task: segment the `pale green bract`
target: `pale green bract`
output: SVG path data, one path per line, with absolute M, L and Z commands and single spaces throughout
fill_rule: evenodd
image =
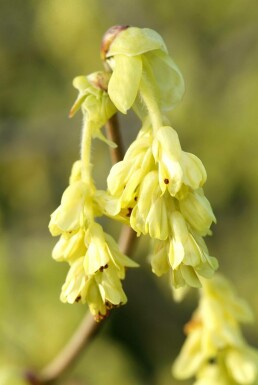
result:
M 108 58 L 115 55 L 120 54 L 128 56 L 134 56 L 143 54 L 150 51 L 156 50 L 160 50 L 167 53 L 167 49 L 163 39 L 157 32 L 151 29 L 147 28 L 129 27 L 119 33 L 112 43 L 106 55 Z
M 180 70 L 169 55 L 165 44 L 160 35 L 151 29 L 143 28 L 130 27 L 119 33 L 112 43 L 106 55 L 109 64 L 113 72 L 110 79 L 108 87 L 108 93 L 111 99 L 119 111 L 126 113 L 133 105 L 136 100 L 138 92 L 141 95 L 141 86 L 142 76 L 146 77 L 155 94 L 156 100 L 161 110 L 169 110 L 175 106 L 182 98 L 185 88 L 184 81 Z M 141 108 L 136 105 L 136 110 Z

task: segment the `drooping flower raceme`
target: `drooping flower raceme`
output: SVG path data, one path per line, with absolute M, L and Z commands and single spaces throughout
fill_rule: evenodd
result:
M 60 206 L 52 213 L 49 228 L 53 236 L 61 236 L 53 250 L 53 258 L 58 261 L 66 261 L 71 266 L 61 292 L 61 301 L 71 303 L 78 302 L 87 303 L 92 313 L 97 321 L 103 319 L 111 308 L 126 303 L 127 299 L 122 287 L 121 280 L 125 278 L 125 268 L 130 267 L 137 267 L 136 263 L 121 253 L 114 239 L 104 231 L 100 224 L 95 221 L 96 217 L 103 215 L 102 206 L 98 203 L 102 193 L 96 191 L 91 175 L 91 165 L 90 161 L 91 143 L 92 138 L 97 137 L 114 146 L 115 144 L 107 140 L 100 131 L 103 124 L 113 115 L 116 110 L 104 89 L 107 77 L 98 73 L 86 77 L 79 77 L 75 79 L 74 84 L 79 91 L 79 96 L 71 111 L 71 117 L 81 106 L 84 118 L 81 152 L 81 160 L 76 161 L 72 169 L 69 185 L 63 195 Z
M 211 277 L 218 266 L 217 259 L 210 257 L 202 236 L 209 234 L 211 225 L 215 218 L 208 200 L 204 195 L 202 187 L 206 179 L 206 173 L 203 165 L 197 157 L 182 150 L 175 130 L 168 126 L 161 127 L 154 135 L 150 121 L 145 121 L 139 135 L 126 152 L 124 159 L 113 166 L 107 180 L 109 193 L 120 203 L 116 206 L 116 211 L 110 211 L 111 215 L 123 215 L 132 228 L 139 234 L 149 235 L 154 241 L 151 257 L 152 271 L 159 276 L 170 271 L 173 287 L 178 288 L 187 285 L 199 288 L 200 282 L 198 276 Z
M 180 379 L 185 379 L 196 376 L 197 381 L 193 384 L 198 385 L 211 384 L 209 385 L 226 384 L 238 385 L 251 384 L 257 384 L 258 378 L 258 352 L 247 344 L 241 332 L 239 322 L 250 322 L 252 319 L 252 315 L 247 303 L 237 297 L 232 287 L 226 279 L 220 275 L 215 275 L 213 279 L 203 282 L 203 287 L 201 290 L 201 297 L 198 309 L 195 312 L 191 321 L 186 325 L 185 329 L 187 336 L 186 341 L 180 353 L 173 366 L 173 372 L 176 377 Z
M 125 27 L 111 39 L 109 33 L 105 49 L 104 56 L 112 71 L 108 86 L 109 96 L 119 111 L 125 113 L 131 106 L 142 120 L 142 127 L 137 137 L 126 152 L 124 159 L 113 166 L 107 179 L 108 191 L 118 204 L 107 211 L 115 218 L 123 217 L 138 234 L 148 235 L 155 241 L 151 257 L 152 269 L 158 276 L 170 270 L 173 286 L 177 288 L 187 285 L 199 287 L 200 283 L 198 276 L 211 277 L 218 266 L 217 260 L 209 255 L 206 245 L 202 237 L 210 233 L 210 227 L 215 218 L 210 205 L 202 189 L 207 177 L 205 168 L 199 158 L 182 150 L 177 132 L 169 125 L 168 119 L 164 114 L 166 110 L 170 109 L 181 99 L 184 92 L 184 83 L 181 73 L 169 55 L 163 39 L 153 30 Z

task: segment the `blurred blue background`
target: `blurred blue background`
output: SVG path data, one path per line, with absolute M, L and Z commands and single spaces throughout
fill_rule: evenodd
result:
M 49 215 L 57 206 L 68 179 L 72 162 L 78 159 L 81 116 L 68 120 L 68 112 L 76 96 L 71 80 L 76 76 L 103 69 L 99 54 L 101 38 L 109 27 L 116 24 L 127 24 L 155 29 L 162 35 L 172 56 L 182 71 L 186 82 L 186 93 L 183 100 L 170 115 L 173 127 L 178 131 L 183 149 L 198 155 L 206 166 L 208 176 L 205 191 L 214 209 L 218 222 L 213 228 L 214 234 L 207 241 L 211 254 L 219 259 L 221 270 L 233 281 L 242 297 L 247 298 L 254 311 L 257 325 L 258 309 L 257 273 L 258 225 L 258 128 L 258 3 L 254 0 L 162 0 L 158 2 L 153 0 L 26 0 L 2 0 L 0 4 L 0 91 L 0 312 L 0 363 L 39 368 L 48 362 L 63 345 L 87 310 L 83 305 L 64 305 L 59 302 L 59 294 L 68 266 L 51 261 L 51 250 L 56 241 L 48 232 Z M 63 384 L 73 384 L 69 378 L 76 377 L 81 384 L 165 385 L 178 384 L 171 376 L 171 364 L 184 339 L 182 327 L 197 304 L 196 292 L 180 304 L 173 303 L 166 281 L 153 277 L 146 259 L 147 245 L 144 238 L 135 250 L 135 257 L 144 268 L 129 272 L 125 285 L 129 300 L 127 306 L 114 311 L 99 335 L 86 352 Z M 94 145 L 95 179 L 98 186 L 104 188 L 109 165 L 106 160 L 108 150 L 105 145 L 96 141 Z M 139 122 L 130 114 L 120 118 L 124 141 L 127 146 L 137 131 Z M 255 324 L 245 328 L 245 336 L 254 346 L 258 346 L 258 333 Z M 113 227 L 113 235 L 118 234 L 118 227 Z

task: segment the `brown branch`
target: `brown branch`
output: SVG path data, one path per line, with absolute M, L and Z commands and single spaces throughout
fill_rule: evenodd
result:
M 123 159 L 124 153 L 121 135 L 120 132 L 118 119 L 117 114 L 115 114 L 107 121 L 106 126 L 106 130 L 107 138 L 117 144 L 117 148 L 110 148 L 110 155 L 112 163 L 113 164 L 117 163 Z
M 30 385 L 37 385 L 54 384 L 74 363 L 79 357 L 81 353 L 100 329 L 100 328 L 104 321 L 97 323 L 89 312 L 84 318 L 74 334 L 60 353 L 44 368 L 37 374 L 32 371 L 25 372 L 25 377 Z M 108 139 L 112 140 L 117 144 L 117 148 L 111 148 L 111 158 L 113 164 L 123 159 L 123 151 L 117 116 L 115 115 L 106 123 L 106 130 Z M 131 253 L 135 238 L 136 238 L 135 233 L 130 227 L 124 225 L 122 228 L 119 239 L 119 246 L 122 253 L 127 254 Z
M 65 372 L 69 369 L 78 357 L 84 348 L 90 341 L 96 333 L 100 328 L 101 324 L 96 322 L 90 313 L 87 313 L 86 315 L 70 340 L 60 353 L 44 368 L 37 374 L 30 372 L 26 373 L 26 377 L 30 384 L 35 385 L 48 384 L 52 384 Z

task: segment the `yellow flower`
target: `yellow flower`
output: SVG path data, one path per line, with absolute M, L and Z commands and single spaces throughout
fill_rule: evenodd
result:
M 239 325 L 239 321 L 249 321 L 251 317 L 250 309 L 245 302 L 237 297 L 231 285 L 221 275 L 215 275 L 212 280 L 203 281 L 202 295 L 198 309 L 194 314 L 191 321 L 186 325 L 185 330 L 187 334 L 187 338 L 173 366 L 173 372 L 176 377 L 180 379 L 186 379 L 193 376 L 197 378 L 195 385 L 218 384 L 225 384 L 240 385 L 257 383 L 258 379 L 258 352 L 254 349 L 249 347 L 242 335 Z
M 55 236 L 62 234 L 64 232 L 70 233 L 79 229 L 83 222 L 83 211 L 85 203 L 88 197 L 87 194 L 87 187 L 82 181 L 77 181 L 68 186 L 64 193 L 62 197 L 60 206 L 52 213 L 50 222 L 49 229 L 52 235 Z
M 171 270 L 172 285 L 176 288 L 182 287 L 186 284 L 193 287 L 201 287 L 199 275 L 208 278 L 210 278 L 218 267 L 218 263 L 216 258 L 209 256 L 208 250 L 203 239 L 197 234 L 191 231 L 190 230 L 182 214 L 174 208 L 167 210 L 168 222 L 165 227 L 168 226 L 168 238 L 164 241 L 155 240 L 152 254 L 150 258 L 153 272 L 159 276 Z
M 158 33 L 148 28 L 142 28 L 130 27 L 125 29 L 113 29 L 113 39 L 110 38 L 109 30 L 107 34 L 109 46 L 105 50 L 105 58 L 113 71 L 108 86 L 108 93 L 111 99 L 119 111 L 126 113 L 129 108 L 131 108 L 135 101 L 139 90 L 140 90 L 142 77 L 147 77 L 156 95 L 156 99 L 163 110 L 170 109 L 181 99 L 184 92 L 184 81 L 181 73 L 176 65 L 168 54 L 164 41 Z
M 84 270 L 83 263 L 84 258 L 82 257 L 77 259 L 72 263 L 66 278 L 66 280 L 63 286 L 60 298 L 62 302 L 67 302 L 71 304 L 75 302 L 81 301 L 82 303 L 86 303 L 87 299 L 86 300 L 86 295 L 87 291 L 86 288 L 87 277 Z
M 56 260 L 69 262 L 70 268 L 65 282 L 62 288 L 61 301 L 71 303 L 77 302 L 88 303 L 90 309 L 94 316 L 99 320 L 106 315 L 108 310 L 114 306 L 118 306 L 126 302 L 126 297 L 121 284 L 121 280 L 125 278 L 125 271 L 126 267 L 136 267 L 139 265 L 123 254 L 120 250 L 114 239 L 109 235 L 105 233 L 100 225 L 93 221 L 87 229 L 83 228 L 76 232 L 71 234 L 64 233 L 56 245 L 53 251 L 53 256 Z
M 152 271 L 155 274 L 159 277 L 167 273 L 170 269 L 168 258 L 169 245 L 168 242 L 165 242 L 157 240 L 153 240 L 152 245 L 152 251 L 150 256 L 149 257 L 151 263 Z
M 89 227 L 86 232 L 85 241 L 87 247 L 87 251 L 84 258 L 84 270 L 87 275 L 91 275 L 108 264 L 110 259 L 106 243 L 105 242 L 104 233 L 102 227 L 98 224 L 94 222 Z
M 163 240 L 167 239 L 170 233 L 169 223 L 169 219 L 171 212 L 169 205 L 169 197 L 162 196 L 158 182 L 158 175 L 157 171 L 151 171 L 146 175 L 141 183 L 136 204 L 132 211 L 130 218 L 130 226 L 139 234 L 149 234 L 151 238 L 159 239 Z
M 51 214 L 51 219 L 49 225 L 49 229 L 52 235 L 55 236 L 62 234 L 63 236 L 58 247 L 62 244 L 64 246 L 65 243 L 69 242 L 70 235 L 82 229 L 86 229 L 94 216 L 102 215 L 102 209 L 98 202 L 98 197 L 96 194 L 95 187 L 91 179 L 87 184 L 82 181 L 81 171 L 82 173 L 82 163 L 79 159 L 73 165 L 69 181 L 69 185 L 64 192 L 62 197 L 60 206 Z M 73 238 L 70 242 L 74 242 L 75 238 Z
M 213 221 L 216 223 L 216 219 L 213 213 L 210 203 L 204 195 L 203 189 L 199 189 L 194 191 L 190 191 L 184 198 L 179 200 L 179 208 L 186 221 L 190 224 L 195 231 L 202 236 L 204 236 L 210 233 L 210 227 Z
M 182 214 L 178 211 L 174 211 L 170 221 L 173 237 L 171 238 L 169 250 L 169 261 L 171 266 L 175 271 L 182 262 L 185 265 L 194 267 L 197 272 L 202 275 L 206 277 L 211 277 L 218 266 L 217 261 L 214 257 L 210 257 L 205 243 L 202 238 L 190 231 L 187 226 L 186 222 Z
M 249 322 L 253 320 L 253 316 L 249 306 L 245 301 L 237 296 L 230 282 L 217 273 L 212 280 L 208 280 L 204 282 L 202 296 L 200 304 L 200 310 L 202 318 L 204 319 L 211 332 L 219 335 L 222 340 L 225 340 L 232 344 L 236 344 L 239 338 L 236 332 L 238 323 L 241 322 Z
M 257 384 L 258 378 L 258 352 L 254 349 L 250 348 L 247 344 L 237 348 L 233 347 L 228 349 L 226 353 L 225 360 L 225 364 L 230 377 L 237 383 L 242 385 L 251 384 Z
M 180 380 L 184 380 L 193 377 L 198 371 L 207 358 L 206 352 L 202 348 L 202 335 L 203 331 L 201 327 L 196 327 L 188 336 L 180 352 L 180 355 L 176 359 L 173 364 L 173 375 Z
M 122 287 L 121 280 L 125 275 L 125 266 L 134 267 L 138 265 L 120 252 L 115 255 L 113 253 L 105 266 L 101 266 L 94 274 L 88 274 L 85 268 L 85 257 L 79 258 L 72 263 L 65 282 L 62 288 L 61 297 L 61 301 L 70 303 L 79 302 L 88 304 L 91 311 L 97 321 L 99 321 L 107 315 L 109 310 L 113 307 L 119 306 L 126 303 L 127 299 Z M 113 247 L 115 243 L 113 239 L 108 237 L 110 247 L 107 251 L 111 253 L 111 244 Z M 119 247 L 115 246 L 112 251 L 117 251 Z
M 52 257 L 57 261 L 66 261 L 70 263 L 75 260 L 85 255 L 86 251 L 86 246 L 84 240 L 85 236 L 85 232 L 83 229 L 79 229 L 77 232 L 69 234 L 70 233 L 63 233 L 58 241 L 55 246 L 52 252 Z
M 159 182 L 162 193 L 168 190 L 171 196 L 180 198 L 184 197 L 188 190 L 188 188 L 195 190 L 202 186 L 205 182 L 207 177 L 205 169 L 199 158 L 192 154 L 182 151 L 178 136 L 176 132 L 172 127 L 165 126 L 158 129 L 153 142 L 153 153 L 155 160 L 158 164 L 159 170 Z
M 127 151 L 123 160 L 117 163 L 111 168 L 107 181 L 108 190 L 111 195 L 119 199 L 119 206 L 117 206 L 118 211 L 125 208 L 131 208 L 129 215 L 136 202 L 138 193 L 139 187 L 145 175 L 151 170 L 154 165 L 154 163 L 151 151 L 151 136 L 149 132 L 143 132 L 141 131 L 135 141 L 130 146 Z M 110 213 L 115 215 L 116 213 Z
M 125 278 L 125 269 L 128 267 L 137 267 L 138 265 L 120 251 L 118 246 L 113 238 L 104 232 L 101 226 L 95 222 L 95 217 L 103 214 L 103 192 L 97 192 L 91 178 L 88 178 L 87 183 L 82 182 L 82 161 L 76 161 L 73 166 L 69 182 L 70 184 L 64 193 L 60 205 L 52 215 L 49 227 L 52 235 L 62 235 L 54 248 L 52 255 L 55 260 L 60 261 L 65 261 L 70 264 L 70 268 L 63 286 L 60 299 L 64 302 L 72 303 L 77 302 L 88 303 L 90 309 L 96 320 L 100 320 L 106 316 L 112 307 L 121 305 L 126 302 L 126 297 L 122 287 L 121 280 Z
M 133 261 L 129 258 L 122 254 L 113 238 L 104 232 L 101 226 L 94 222 L 88 229 L 85 236 L 85 242 L 87 249 L 84 259 L 84 267 L 86 274 L 91 275 L 100 270 L 108 266 L 110 262 L 115 266 L 117 270 L 117 274 L 119 278 L 123 279 L 125 275 L 125 267 L 137 267 L 138 265 Z
M 89 280 L 87 286 L 87 302 L 92 313 L 97 321 L 101 321 L 108 314 L 109 310 L 115 307 L 121 306 L 127 302 L 127 298 L 124 292 L 119 278 L 116 273 L 116 270 L 114 266 L 110 265 L 108 268 L 98 272 L 93 276 Z
M 257 384 L 258 356 L 257 352 L 244 345 L 240 347 L 231 347 L 217 351 L 214 357 L 203 354 L 202 343 L 202 339 L 201 330 L 192 332 L 182 350 L 180 354 L 179 360 L 176 360 L 173 366 L 173 373 L 176 378 L 181 379 L 186 379 L 196 375 L 197 381 L 193 385 L 238 385 Z

